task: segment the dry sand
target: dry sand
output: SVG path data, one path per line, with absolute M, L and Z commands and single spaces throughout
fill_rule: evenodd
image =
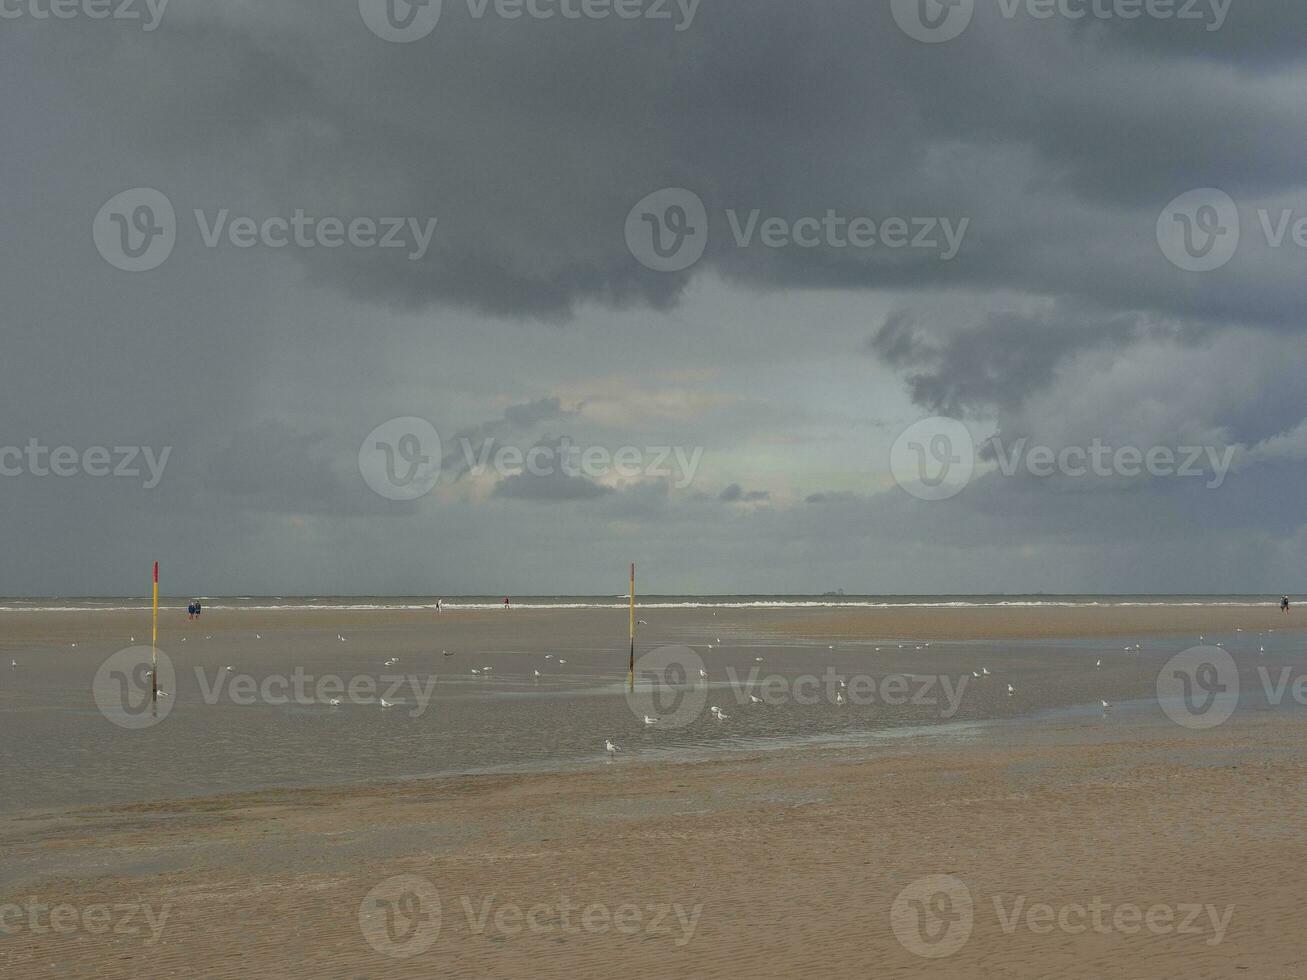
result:
M 1153 977 L 1301 977 L 1300 899 L 1307 889 L 1307 844 L 1300 830 L 1307 765 L 1298 749 L 1306 729 L 1300 720 L 1271 716 L 1204 734 L 1148 725 L 1110 739 L 1071 724 L 1041 733 L 1033 744 L 1002 737 L 984 744 L 915 744 L 889 754 L 788 753 L 706 764 L 649 767 L 622 760 L 597 772 L 256 794 L 176 804 L 89 810 L 0 821 L 0 842 L 14 864 L 44 870 L 7 900 L 86 908 L 140 903 L 167 917 L 158 942 L 150 945 L 147 920 L 135 915 L 139 935 L 35 934 L 25 925 L 0 944 L 4 976 L 207 977 L 606 977 L 631 972 L 650 977 L 916 976 Z M 891 905 L 905 886 L 941 873 L 961 880 L 974 902 L 972 935 L 956 954 L 930 961 L 904 946 L 891 927 Z M 409 959 L 390 958 L 368 943 L 358 912 L 368 892 L 395 875 L 418 875 L 438 890 L 443 913 L 429 948 Z M 1072 932 L 1024 918 L 1009 932 L 1003 926 L 1020 898 L 1061 912 Z M 606 917 L 625 904 L 639 908 L 624 925 L 632 934 L 616 933 Z M 1156 907 L 1153 933 L 1130 916 Z M 534 930 L 519 918 L 537 905 Z

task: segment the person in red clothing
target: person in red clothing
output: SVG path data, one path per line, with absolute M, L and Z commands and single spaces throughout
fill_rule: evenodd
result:
M 508 597 L 505 597 L 503 601 L 503 606 L 506 611 L 510 608 L 510 601 Z

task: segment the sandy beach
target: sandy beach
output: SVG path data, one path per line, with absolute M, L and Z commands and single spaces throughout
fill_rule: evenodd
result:
M 61 806 L 12 806 L 0 814 L 0 960 L 3 976 L 206 977 L 600 977 L 633 970 L 647 977 L 725 976 L 1301 977 L 1296 917 L 1307 847 L 1296 825 L 1304 803 L 1303 714 L 1249 707 L 1212 730 L 1190 730 L 1142 708 L 1159 662 L 1207 632 L 1232 646 L 1272 628 L 1284 664 L 1300 665 L 1297 637 L 1274 609 L 662 612 L 648 631 L 667 640 L 718 630 L 729 649 L 821 661 L 842 656 L 875 663 L 874 645 L 839 651 L 856 638 L 930 639 L 930 649 L 881 650 L 887 670 L 930 659 L 944 673 L 974 662 L 976 648 L 1025 689 L 1042 677 L 1048 703 L 1084 702 L 1089 690 L 1122 689 L 1118 712 L 1040 711 L 1000 695 L 975 707 L 982 721 L 961 736 L 945 724 L 823 747 L 804 743 L 799 723 L 791 745 L 740 739 L 727 754 L 695 760 L 655 755 L 628 716 L 622 752 L 551 771 L 436 778 L 363 779 L 122 803 L 96 784 L 82 788 L 99 802 Z M 611 669 L 603 640 L 611 613 L 496 613 L 399 614 L 332 612 L 214 615 L 192 639 L 256 632 L 310 664 L 321 634 L 376 652 L 408 648 L 413 630 L 436 631 L 435 645 L 502 647 L 505 639 L 565 629 L 581 668 Z M 4 655 L 39 641 L 94 647 L 136 622 L 117 614 L 9 614 Z M 1109 683 L 1081 661 L 1120 636 L 1156 636 L 1156 654 L 1122 654 Z M 182 728 L 166 725 L 124 744 L 140 770 L 170 744 L 194 766 Z M 1056 646 L 949 646 L 950 638 L 1075 639 L 1068 661 Z M 0 720 L 11 735 L 34 713 L 15 703 L 28 689 L 7 689 Z M 6 786 L 40 786 L 6 764 Z M 775 652 L 786 637 L 802 645 L 787 654 Z M 370 754 L 375 744 L 360 736 L 354 752 Z M 538 652 L 503 650 L 504 662 Z M 297 649 L 300 630 L 316 639 Z

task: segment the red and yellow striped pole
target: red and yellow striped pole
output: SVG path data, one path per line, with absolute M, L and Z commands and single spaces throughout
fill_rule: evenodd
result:
M 159 563 L 155 560 L 153 568 L 153 597 L 152 620 L 152 704 L 157 707 L 158 692 L 157 671 L 157 636 L 158 614 L 159 580 Z

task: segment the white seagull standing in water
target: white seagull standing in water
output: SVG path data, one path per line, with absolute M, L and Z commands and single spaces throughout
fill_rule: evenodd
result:
M 1015 689 L 1013 685 L 1009 683 L 1007 686 L 1007 694 L 1010 696 L 1016 693 Z
M 1110 710 L 1112 706 L 1111 703 L 1104 699 L 1100 699 L 1101 708 L 1105 711 Z
M 609 756 L 614 756 L 617 752 L 621 751 L 620 747 L 616 745 L 610 740 L 605 740 L 605 749 Z
M 708 676 L 706 670 L 700 667 L 699 672 L 699 677 L 702 679 L 706 679 Z
M 384 698 L 379 700 L 380 706 L 384 709 L 386 709 L 394 706 L 394 704 L 385 700 Z
M 841 693 L 838 690 L 836 693 L 836 705 L 842 705 L 845 703 L 845 699 Z
M 991 676 L 991 673 L 988 667 L 982 667 L 982 676 Z
M 1103 660 L 1099 659 L 1096 662 L 1096 669 L 1101 669 L 1102 667 L 1102 661 Z
M 646 726 L 653 726 L 657 724 L 659 719 L 645 715 L 644 716 L 643 721 Z
M 763 703 L 762 699 L 754 695 L 749 695 L 750 701 L 753 704 L 761 704 Z
M 340 699 L 332 699 L 328 702 L 330 706 L 336 707 L 340 706 L 341 702 Z

